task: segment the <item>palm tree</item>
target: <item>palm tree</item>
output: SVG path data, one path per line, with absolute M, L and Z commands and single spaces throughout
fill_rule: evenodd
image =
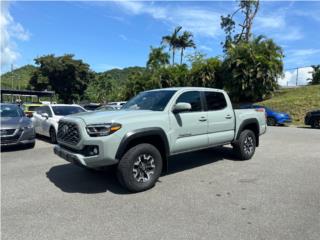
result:
M 149 58 L 147 62 L 147 68 L 152 69 L 156 69 L 162 66 L 166 65 L 170 63 L 170 55 L 166 52 L 164 52 L 164 46 L 160 46 L 162 47 L 155 48 L 151 47 L 149 55 Z
M 183 58 L 183 54 L 185 49 L 188 48 L 196 48 L 196 46 L 192 38 L 193 38 L 193 34 L 192 33 L 188 31 L 184 31 L 182 35 L 178 38 L 178 45 L 181 50 L 180 61 L 180 65 L 182 64 Z
M 174 31 L 171 35 L 167 35 L 162 37 L 162 41 L 161 44 L 165 44 L 169 46 L 169 50 L 172 51 L 172 65 L 174 65 L 175 56 L 175 52 L 179 47 L 179 38 L 178 34 L 179 32 L 182 28 L 183 27 L 179 26 L 175 28 Z

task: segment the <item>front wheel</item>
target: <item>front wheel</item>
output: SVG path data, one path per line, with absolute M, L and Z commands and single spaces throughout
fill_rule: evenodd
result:
M 51 143 L 55 144 L 56 142 L 57 144 L 56 132 L 54 128 L 52 127 L 51 127 L 49 132 L 50 134 L 50 139 Z
M 139 144 L 129 149 L 124 155 L 120 161 L 117 170 L 117 174 L 120 184 L 132 192 L 138 192 L 143 191 L 149 189 L 153 187 L 160 176 L 162 169 L 162 158 L 157 148 L 150 144 L 142 143 L 144 144 Z
M 256 144 L 256 138 L 254 132 L 251 130 L 247 129 L 242 132 L 241 133 L 239 138 L 236 142 L 232 144 L 235 152 L 236 152 L 237 156 L 240 160 L 246 160 L 251 159 L 255 152 Z

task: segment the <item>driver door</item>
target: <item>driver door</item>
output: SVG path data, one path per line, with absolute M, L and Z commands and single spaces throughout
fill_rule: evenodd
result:
M 203 108 L 203 104 L 200 91 L 188 91 L 182 93 L 176 100 L 175 104 L 181 102 L 190 103 L 191 107 L 191 111 L 176 113 L 170 112 L 169 114 L 171 131 L 171 139 L 174 144 L 172 148 L 172 153 L 177 153 L 181 152 L 190 151 L 196 149 L 204 148 L 208 146 L 208 142 L 207 129 L 208 129 L 207 112 L 205 112 Z

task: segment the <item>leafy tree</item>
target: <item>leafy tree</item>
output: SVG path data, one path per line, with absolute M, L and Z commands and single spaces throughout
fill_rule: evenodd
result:
M 155 48 L 151 47 L 148 60 L 147 63 L 147 68 L 152 70 L 157 69 L 162 66 L 168 65 L 170 62 L 170 55 L 166 52 L 164 52 L 164 46 L 160 46 L 162 47 Z
M 181 65 L 170 66 L 167 68 L 162 68 L 157 71 L 152 77 L 152 82 L 157 84 L 152 86 L 157 86 L 157 85 L 161 88 L 172 87 L 177 87 L 186 86 L 190 85 L 189 78 L 189 71 L 187 65 Z
M 58 95 L 61 100 L 66 103 L 70 103 L 81 100 L 89 82 L 94 79 L 94 73 L 89 70 L 89 65 L 80 60 L 73 59 L 74 55 L 70 54 L 65 55 L 56 57 L 53 55 L 48 55 L 36 58 L 35 63 L 39 66 L 33 74 L 31 78 L 30 85 L 32 89 L 39 90 L 54 90 Z
M 193 38 L 193 34 L 192 33 L 188 31 L 184 31 L 182 35 L 178 37 L 178 45 L 181 50 L 180 59 L 180 65 L 182 64 L 183 58 L 183 54 L 185 49 L 188 48 L 196 48 L 196 46 L 192 38 Z
M 309 84 L 313 85 L 320 84 L 320 65 L 313 65 L 311 66 L 313 69 L 312 73 L 312 77 L 313 78 L 309 79 L 310 80 Z
M 222 62 L 217 58 L 210 58 L 200 62 L 196 62 L 192 64 L 192 67 L 190 71 L 190 82 L 192 86 L 206 87 L 223 88 L 222 84 L 220 74 Z
M 162 37 L 162 44 L 165 44 L 169 46 L 169 50 L 172 51 L 172 65 L 174 65 L 175 57 L 175 52 L 179 47 L 179 32 L 182 28 L 183 27 L 179 26 L 175 28 L 174 31 L 171 35 L 167 35 Z
M 230 16 L 230 14 L 225 17 L 221 15 L 221 28 L 226 32 L 226 37 L 224 45 L 225 52 L 231 44 L 237 44 L 241 41 L 245 41 L 248 42 L 252 36 L 252 33 L 251 33 L 253 21 L 259 9 L 260 4 L 259 0 L 240 0 L 238 7 Z M 240 27 L 240 32 L 234 35 L 236 28 L 236 23 L 234 19 L 235 15 L 239 12 L 241 12 L 243 16 L 243 21 L 237 26 Z
M 124 99 L 128 100 L 129 99 L 138 94 L 138 93 L 147 89 L 147 83 L 150 78 L 149 79 L 148 73 L 147 75 L 145 71 L 136 71 L 130 75 L 126 84 L 124 92 Z
M 109 96 L 112 91 L 112 80 L 110 75 L 98 75 L 88 86 L 85 92 L 85 96 L 93 102 L 101 103 L 105 104 L 106 103 L 110 100 Z
M 283 71 L 283 64 L 282 60 L 284 56 L 281 47 L 275 44 L 272 39 L 268 39 L 263 36 L 260 36 L 249 41 L 250 42 L 240 41 L 237 45 L 233 45 L 228 48 L 223 64 L 223 71 L 224 87 L 228 90 L 234 101 L 258 101 L 273 93 L 272 92 L 278 87 L 277 82 L 277 78 L 281 76 Z

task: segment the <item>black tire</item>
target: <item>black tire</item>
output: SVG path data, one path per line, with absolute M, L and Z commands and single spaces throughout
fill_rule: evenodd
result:
M 49 132 L 50 136 L 50 139 L 51 143 L 55 144 L 56 142 L 57 144 L 56 132 L 54 128 L 52 127 L 51 127 Z
M 153 187 L 160 176 L 162 171 L 162 158 L 160 153 L 157 148 L 150 144 L 143 143 L 135 146 L 129 149 L 124 155 L 121 159 L 118 165 L 117 170 L 117 176 L 119 181 L 121 185 L 127 189 L 132 192 L 139 192 L 144 191 Z
M 276 118 L 271 117 L 267 117 L 267 125 L 270 126 L 275 126 L 277 123 L 275 119 Z
M 320 126 L 320 119 L 314 119 L 311 124 L 311 127 L 314 128 L 319 128 Z
M 35 147 L 35 142 L 27 144 L 27 148 L 30 148 L 31 149 Z
M 251 130 L 247 129 L 243 131 L 242 131 L 238 140 L 232 144 L 235 152 L 237 156 L 240 160 L 246 160 L 251 159 L 255 152 L 256 144 L 256 138 L 254 132 Z

